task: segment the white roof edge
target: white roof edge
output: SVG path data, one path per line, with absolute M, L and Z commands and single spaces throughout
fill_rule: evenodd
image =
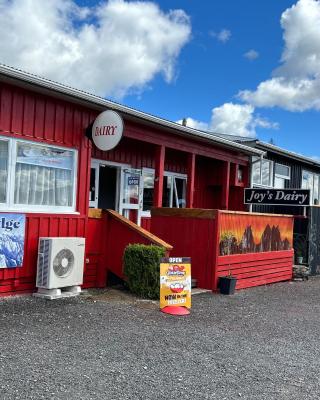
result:
M 155 123 L 168 128 L 174 129 L 182 133 L 201 138 L 206 139 L 212 142 L 238 150 L 248 154 L 256 154 L 262 156 L 266 152 L 222 138 L 191 128 L 160 118 L 111 101 L 103 98 L 72 87 L 49 80 L 15 68 L 0 64 L 0 74 L 5 75 L 11 78 L 19 80 L 61 93 L 65 95 L 77 98 L 87 102 L 106 107 L 139 118 Z
M 257 140 L 257 144 L 274 151 L 280 153 L 281 153 L 286 156 L 293 157 L 309 164 L 316 165 L 314 166 L 320 167 L 320 162 L 317 161 L 311 158 L 292 151 L 286 150 L 282 148 L 272 144 Z

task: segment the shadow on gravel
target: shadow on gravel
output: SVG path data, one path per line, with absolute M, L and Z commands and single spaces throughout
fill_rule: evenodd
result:
M 117 303 L 128 304 L 147 309 L 159 309 L 159 303 L 158 301 L 143 299 L 138 297 L 134 295 L 121 285 L 117 285 L 119 286 L 104 288 L 106 289 L 91 289 L 87 291 L 86 290 L 82 296 L 88 301 L 93 302 L 101 301 L 102 302 L 112 302 Z

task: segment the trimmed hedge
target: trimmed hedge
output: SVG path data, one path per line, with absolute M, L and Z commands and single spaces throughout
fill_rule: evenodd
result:
M 160 259 L 165 256 L 165 249 L 161 247 L 153 245 L 131 244 L 126 247 L 124 254 L 124 273 L 127 279 L 126 281 L 130 291 L 141 297 L 151 299 L 159 299 L 160 281 Z

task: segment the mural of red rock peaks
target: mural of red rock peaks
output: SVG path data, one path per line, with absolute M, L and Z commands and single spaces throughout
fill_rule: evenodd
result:
M 269 215 L 239 214 L 231 214 L 225 213 L 220 215 L 220 226 L 219 249 L 220 255 L 226 255 L 252 253 L 288 250 L 292 248 L 293 234 L 293 222 L 292 218 Z

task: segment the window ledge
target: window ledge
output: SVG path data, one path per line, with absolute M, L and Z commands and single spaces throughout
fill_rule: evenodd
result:
M 66 215 L 80 215 L 80 212 L 74 211 L 67 211 L 47 210 L 42 210 L 18 209 L 7 209 L 9 208 L 1 209 L 0 207 L 0 213 L 15 213 L 34 214 L 55 214 L 55 215 L 59 214 Z

